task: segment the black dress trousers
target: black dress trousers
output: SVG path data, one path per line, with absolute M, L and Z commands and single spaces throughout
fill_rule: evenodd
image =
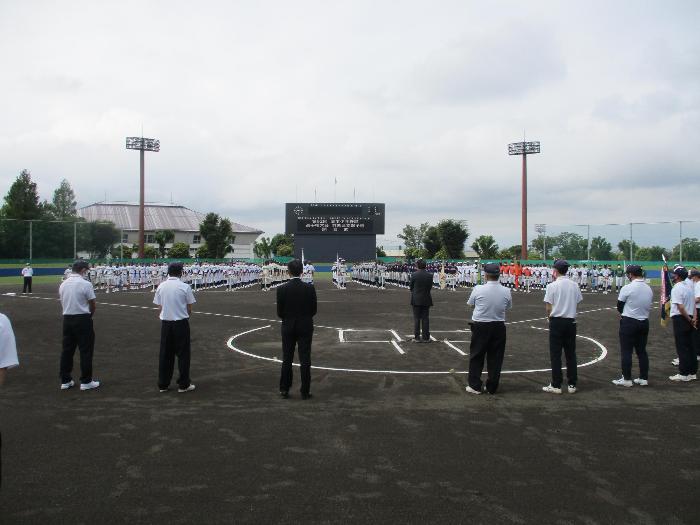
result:
M 179 387 L 184 389 L 190 386 L 190 357 L 191 353 L 190 338 L 190 328 L 188 319 L 181 319 L 183 320 L 171 321 L 162 320 L 159 362 L 159 374 L 158 385 L 160 389 L 167 389 L 173 377 L 175 359 L 177 356 L 178 364 L 179 377 L 177 381 Z
M 481 377 L 485 358 L 488 372 L 486 384 L 486 390 L 492 394 L 496 393 L 499 383 L 504 357 L 506 342 L 506 327 L 503 321 L 494 322 L 476 322 L 470 323 L 471 329 L 471 336 L 468 381 L 469 387 L 480 392 L 482 385 Z
M 280 392 L 288 392 L 292 385 L 293 375 L 292 366 L 295 348 L 298 348 L 298 352 L 300 368 L 301 384 L 300 393 L 305 395 L 310 393 L 311 369 L 311 351 L 313 332 L 314 330 L 312 318 L 298 318 L 296 319 L 285 319 L 282 324 L 281 330 L 283 353 L 283 360 L 280 381 Z
M 60 362 L 60 375 L 62 383 L 67 383 L 72 380 L 73 358 L 77 345 L 80 355 L 80 364 L 81 372 L 80 383 L 85 384 L 92 382 L 92 370 L 95 336 L 91 314 L 79 314 L 75 315 L 63 315 L 63 329 L 62 350 Z
M 648 380 L 649 364 L 649 358 L 646 350 L 649 328 L 649 324 L 648 319 L 644 320 L 639 320 L 624 316 L 620 320 L 619 334 L 621 357 L 621 363 L 622 373 L 625 380 L 632 380 L 632 358 L 633 352 L 636 352 L 639 362 L 639 379 Z
M 552 386 L 555 388 L 561 388 L 562 382 L 562 349 L 566 358 L 567 380 L 569 386 L 576 386 L 577 378 L 576 340 L 577 326 L 574 318 L 552 317 L 549 323 L 549 334 L 550 360 L 552 368 Z

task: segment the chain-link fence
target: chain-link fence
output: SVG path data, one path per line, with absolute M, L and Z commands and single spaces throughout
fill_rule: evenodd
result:
M 121 239 L 121 233 L 112 223 L 77 221 L 52 221 L 0 219 L 0 260 L 58 260 L 73 259 L 79 256 L 90 258 L 104 258 Z

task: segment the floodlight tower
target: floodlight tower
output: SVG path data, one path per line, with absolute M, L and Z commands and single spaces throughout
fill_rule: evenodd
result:
M 508 151 L 509 155 L 522 155 L 522 194 L 521 217 L 521 259 L 527 259 L 527 163 L 526 159 L 528 154 L 533 154 L 540 153 L 540 141 L 533 142 L 522 142 L 512 143 L 508 145 Z
M 144 258 L 144 239 L 145 217 L 145 200 L 144 196 L 145 180 L 145 151 L 159 152 L 160 145 L 159 140 L 150 138 L 138 137 L 126 137 L 126 149 L 140 150 L 140 190 L 139 213 L 139 243 L 138 258 Z
M 535 226 L 535 230 L 541 237 L 544 233 L 543 242 L 543 255 L 542 259 L 546 261 L 546 224 L 536 224 Z

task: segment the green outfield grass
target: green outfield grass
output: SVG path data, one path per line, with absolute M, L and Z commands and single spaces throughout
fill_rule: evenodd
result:
M 20 276 L 14 277 L 13 275 L 8 277 L 0 277 L 0 286 L 16 286 L 21 289 L 23 282 L 23 278 Z M 39 284 L 54 283 L 58 284 L 61 282 L 62 276 L 55 275 L 57 276 L 34 276 L 32 280 L 33 284 Z

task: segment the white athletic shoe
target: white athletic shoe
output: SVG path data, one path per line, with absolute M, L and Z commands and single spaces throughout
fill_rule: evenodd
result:
M 674 358 L 671 362 L 672 365 L 674 366 L 678 366 L 679 364 L 679 358 Z
M 571 394 L 575 394 L 577 390 L 576 386 L 568 385 L 568 393 Z
M 80 386 L 80 390 L 82 391 L 94 389 L 100 387 L 100 382 L 95 380 L 94 380 L 89 383 L 81 384 Z
M 469 386 L 466 386 L 465 392 L 472 394 L 479 395 L 481 394 L 481 392 L 476 390 Z
M 690 376 L 678 374 L 676 374 L 672 376 L 668 376 L 671 381 L 677 381 L 686 382 L 691 381 Z
M 67 390 L 73 387 L 74 387 L 75 384 L 73 380 L 72 380 L 67 383 L 62 383 L 60 387 L 61 390 Z
M 648 380 L 639 378 L 635 378 L 633 381 L 634 384 L 641 386 L 648 386 Z
M 687 376 L 689 381 L 697 380 L 697 374 L 691 374 Z
M 613 384 L 617 386 L 628 387 L 632 387 L 634 383 L 633 382 L 632 380 L 627 380 L 623 378 L 625 377 L 621 377 L 621 378 L 613 380 L 612 381 Z M 638 381 L 640 380 L 635 380 Z
M 562 392 L 561 388 L 557 388 L 553 387 L 550 383 L 550 385 L 544 387 L 541 389 L 545 392 L 555 394 L 561 394 Z
M 191 383 L 187 388 L 178 388 L 178 393 L 184 393 L 194 391 L 196 387 L 195 386 L 195 385 Z

